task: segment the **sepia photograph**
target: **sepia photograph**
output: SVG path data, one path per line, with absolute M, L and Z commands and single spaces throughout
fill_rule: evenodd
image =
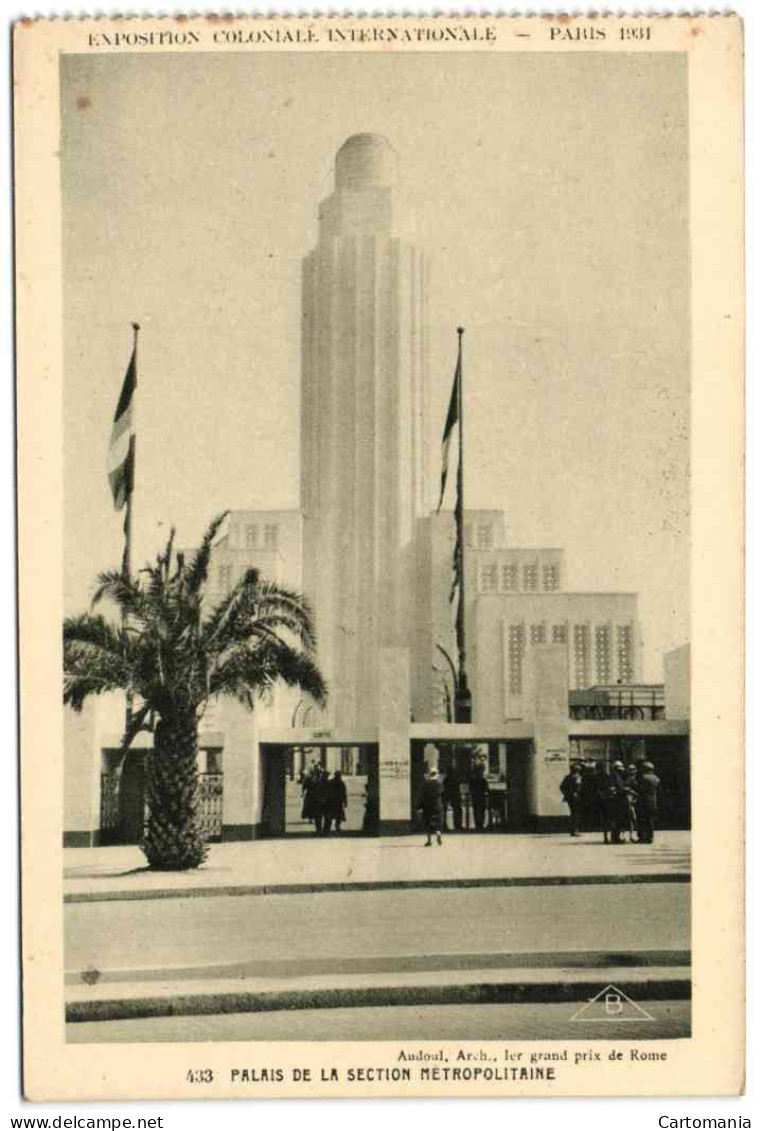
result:
M 459 58 L 445 76 L 437 57 L 161 57 L 67 56 L 61 69 L 64 326 L 65 750 L 66 980 L 70 1040 L 228 1039 L 573 1036 L 576 1009 L 598 987 L 623 984 L 610 1008 L 630 1020 L 622 1035 L 660 1038 L 690 1033 L 689 358 L 686 65 L 683 56 Z M 206 1014 L 206 995 L 227 1008 L 214 1022 Z M 607 1028 L 606 996 L 588 1021 Z M 448 124 L 443 135 L 431 128 L 434 104 Z
M 296 1086 L 289 1046 L 354 1045 L 351 1058 L 320 1069 L 325 1085 L 364 1087 L 553 1091 L 565 1073 L 602 1056 L 661 1068 L 695 1036 L 693 882 L 696 548 L 707 527 L 693 512 L 706 475 L 693 432 L 709 401 L 697 401 L 690 51 L 651 47 L 652 20 L 583 22 L 526 21 L 534 49 L 496 50 L 491 21 L 412 20 L 234 21 L 84 21 L 57 57 L 56 217 L 60 226 L 59 560 L 47 580 L 61 591 L 57 654 L 60 767 L 54 835 L 60 847 L 60 1020 L 65 1047 L 107 1057 L 112 1046 L 149 1059 L 168 1046 L 251 1046 L 218 1071 L 194 1054 L 176 1088 L 220 1084 L 225 1095 Z M 386 1059 L 362 1051 L 386 1041 Z

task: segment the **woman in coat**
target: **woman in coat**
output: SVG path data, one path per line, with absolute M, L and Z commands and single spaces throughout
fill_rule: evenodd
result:
M 346 809 L 348 801 L 347 790 L 340 771 L 336 770 L 332 778 L 326 782 L 325 791 L 324 816 L 324 833 L 330 833 L 332 823 L 335 823 L 335 832 L 340 832 L 342 823 L 346 820 Z
M 424 782 L 422 791 L 421 802 L 424 823 L 427 833 L 427 839 L 425 846 L 432 846 L 432 833 L 436 834 L 438 844 L 442 845 L 443 807 L 442 803 L 443 789 L 436 770 L 432 768 L 429 772 L 428 778 Z

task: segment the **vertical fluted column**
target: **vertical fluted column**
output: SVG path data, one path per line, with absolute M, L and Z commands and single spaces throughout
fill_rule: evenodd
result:
M 305 259 L 303 273 L 302 410 L 302 506 L 305 516 L 305 590 L 315 606 L 320 658 L 332 695 L 328 717 L 338 726 L 375 726 L 378 718 L 378 655 L 381 646 L 408 646 L 410 633 L 412 581 L 410 570 L 415 522 L 423 508 L 425 455 L 425 354 L 422 306 L 423 268 L 421 253 L 394 235 L 392 188 L 395 158 L 387 142 L 372 135 L 358 135 L 345 143 L 336 159 L 336 191 L 321 205 L 319 245 Z

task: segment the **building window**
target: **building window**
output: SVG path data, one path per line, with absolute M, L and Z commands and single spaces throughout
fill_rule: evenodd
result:
M 575 684 L 577 689 L 583 689 L 588 687 L 590 683 L 589 669 L 590 647 L 590 634 L 588 625 L 575 625 L 573 630 L 574 652 L 574 662 Z
M 264 544 L 266 548 L 273 549 L 277 548 L 278 542 L 278 525 L 265 525 L 264 530 Z
M 206 773 L 211 774 L 220 774 L 223 772 L 222 765 L 222 748 L 209 748 L 205 750 L 206 758 Z
M 555 564 L 551 564 L 543 566 L 543 590 L 546 592 L 555 592 L 559 590 L 560 579 L 559 574 L 559 567 Z
M 598 625 L 595 630 L 595 647 L 596 679 L 598 683 L 607 684 L 611 682 L 611 635 L 609 625 Z
M 530 631 L 530 640 L 532 645 L 540 644 L 544 644 L 546 640 L 545 624 L 536 624 L 531 626 Z
M 567 644 L 568 636 L 567 626 L 564 624 L 559 624 L 557 625 L 553 625 L 552 630 L 552 642 L 555 644 Z
M 630 625 L 620 625 L 617 629 L 618 674 L 620 682 L 631 683 L 634 678 L 634 673 L 632 639 L 632 630 Z
M 493 533 L 491 525 L 480 525 L 478 528 L 478 549 L 491 549 L 493 544 Z
M 247 547 L 251 548 L 255 548 L 258 546 L 259 534 L 259 529 L 257 525 L 247 525 L 245 529 L 245 542 Z
M 518 565 L 514 563 L 502 565 L 502 587 L 504 591 L 513 592 L 518 589 Z
M 509 625 L 508 642 L 508 672 L 509 692 L 513 695 L 522 695 L 522 673 L 524 646 L 524 627 L 520 624 Z
M 538 568 L 536 564 L 525 564 L 523 568 L 523 589 L 526 591 L 536 591 L 538 586 Z
M 232 566 L 229 564 L 219 566 L 218 575 L 219 588 L 223 591 L 227 592 L 230 590 L 232 582 Z
M 483 565 L 481 568 L 481 590 L 484 592 L 495 592 L 497 589 L 497 566 L 493 564 L 489 565 Z

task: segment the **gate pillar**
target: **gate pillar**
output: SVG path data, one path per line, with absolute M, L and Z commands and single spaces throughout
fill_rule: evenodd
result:
M 222 837 L 224 841 L 254 839 L 260 830 L 262 817 L 262 772 L 255 716 L 236 702 L 227 702 L 219 708 L 224 720 L 225 739 L 222 759 L 223 771 L 223 814 Z
M 568 662 L 565 644 L 536 645 L 530 650 L 534 663 L 533 697 L 534 719 L 534 749 L 530 764 L 530 785 L 529 812 L 538 828 L 560 827 L 568 813 L 560 793 L 560 782 L 569 770 L 569 721 Z
M 410 832 L 410 660 L 408 648 L 390 648 L 379 650 L 379 727 L 378 731 L 379 751 L 379 830 L 382 835 L 392 835 Z
M 101 750 L 97 716 L 98 704 L 88 701 L 79 715 L 68 707 L 64 708 L 64 847 L 90 847 L 99 843 L 101 822 L 100 818 L 102 781 Z

